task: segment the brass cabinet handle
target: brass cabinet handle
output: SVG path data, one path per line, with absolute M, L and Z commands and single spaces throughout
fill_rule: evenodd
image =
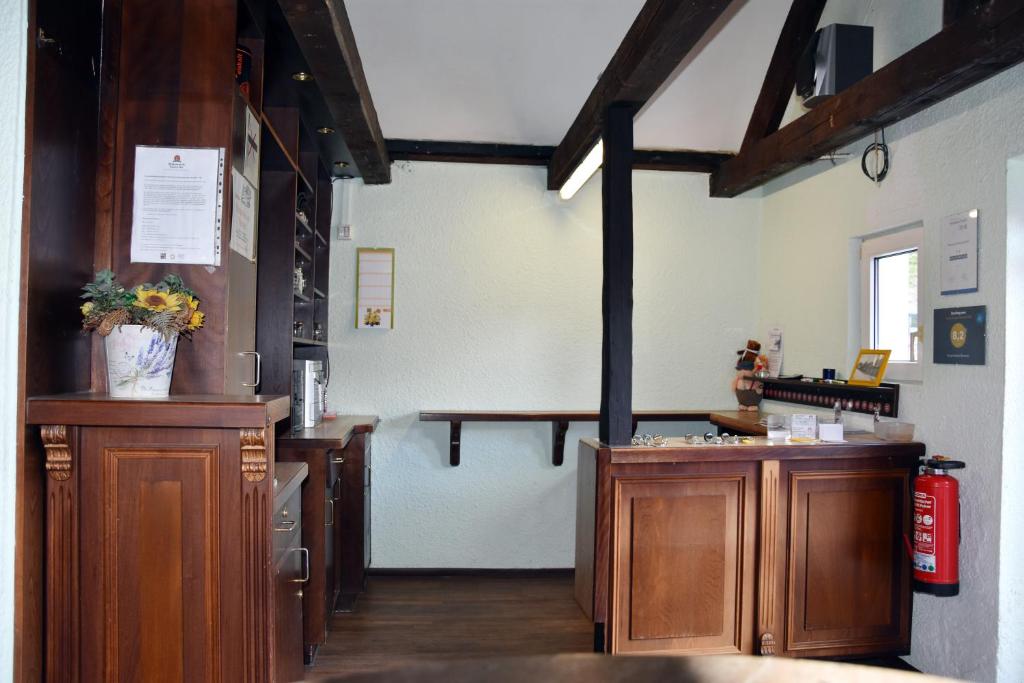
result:
M 294 528 L 296 524 L 296 520 L 284 520 L 281 522 L 281 526 L 275 526 L 273 531 L 281 532 L 285 532 L 290 531 Z
M 290 549 L 294 552 L 302 552 L 304 557 L 304 578 L 293 579 L 290 581 L 297 583 L 304 583 L 310 580 L 310 573 L 309 552 L 307 548 L 303 547 Z
M 325 521 L 325 526 L 334 526 L 335 500 L 333 497 L 325 498 L 325 503 L 330 503 L 330 513 L 327 517 Z

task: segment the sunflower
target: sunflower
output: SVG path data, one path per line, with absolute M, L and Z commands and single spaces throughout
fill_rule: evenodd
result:
M 182 296 L 184 301 L 187 305 L 188 309 L 192 311 L 196 311 L 199 306 L 199 299 L 191 295 L 184 294 L 180 296 Z
M 161 291 L 156 289 L 146 289 L 139 287 L 135 290 L 136 298 L 134 306 L 157 312 L 169 311 L 175 312 L 180 310 L 183 303 L 182 296 L 179 294 Z
M 197 310 L 193 310 L 189 319 L 187 326 L 187 331 L 194 331 L 203 325 L 204 313 Z

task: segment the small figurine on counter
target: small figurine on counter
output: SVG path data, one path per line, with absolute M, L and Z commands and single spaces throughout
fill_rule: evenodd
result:
M 767 374 L 767 357 L 759 353 L 762 345 L 755 340 L 748 340 L 746 348 L 737 352 L 739 358 L 736 365 L 736 374 L 730 386 L 736 394 L 739 411 L 757 411 L 763 395 L 763 379 Z

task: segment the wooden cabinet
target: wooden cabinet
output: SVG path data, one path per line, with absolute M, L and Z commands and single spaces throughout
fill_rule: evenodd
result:
M 369 527 L 370 487 L 370 435 L 377 423 L 376 416 L 340 416 L 314 428 L 303 430 L 278 439 L 278 460 L 285 462 L 300 462 L 308 466 L 309 476 L 302 489 L 302 506 L 304 522 L 303 544 L 309 551 L 310 579 L 303 592 L 303 640 L 306 664 L 312 664 L 319 646 L 326 642 L 330 617 L 336 609 L 351 610 L 365 582 L 365 570 L 369 563 L 370 534 Z
M 622 653 L 648 653 L 684 650 L 696 654 L 751 652 L 754 615 L 754 535 L 746 532 L 755 522 L 756 474 L 751 462 L 736 466 L 717 467 L 717 471 L 684 466 L 670 476 L 651 478 L 624 478 L 615 480 L 611 607 L 614 651 Z
M 596 641 L 611 653 L 735 653 L 797 656 L 852 657 L 909 653 L 911 605 L 910 564 L 903 544 L 910 525 L 910 484 L 924 446 L 851 439 L 850 444 L 810 446 L 760 446 L 609 449 L 590 441 L 581 442 L 578 480 L 576 598 L 596 625 Z
M 825 463 L 812 470 L 802 463 L 783 463 L 783 487 L 788 489 L 784 514 L 790 531 L 785 566 L 786 603 L 783 653 L 796 655 L 809 654 L 825 656 L 908 651 L 910 638 L 911 574 L 904 543 L 904 534 L 908 534 L 910 472 L 907 468 L 881 470 L 852 468 L 846 463 Z
M 46 457 L 45 666 L 48 680 L 77 681 L 159 680 L 164 681 L 271 681 L 275 671 L 295 671 L 295 661 L 301 665 L 299 582 L 303 553 L 294 551 L 301 537 L 301 520 L 284 526 L 274 516 L 275 506 L 299 491 L 299 481 L 290 480 L 291 491 L 275 496 L 274 425 L 288 413 L 287 397 L 184 396 L 153 400 L 116 400 L 102 395 L 82 394 L 29 399 L 27 421 L 39 426 Z M 302 505 L 294 497 L 288 506 L 298 514 Z M 288 535 L 273 530 L 286 526 L 296 529 Z
M 310 579 L 308 550 L 302 546 L 303 517 L 302 513 L 301 484 L 306 479 L 308 468 L 304 463 L 276 463 L 279 476 L 275 477 L 274 517 L 273 522 L 274 570 L 275 680 L 281 683 L 300 680 L 304 678 L 302 632 L 304 587 Z

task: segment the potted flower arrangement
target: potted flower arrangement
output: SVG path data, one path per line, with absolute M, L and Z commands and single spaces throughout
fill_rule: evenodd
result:
M 96 330 L 104 339 L 108 378 L 108 392 L 113 397 L 168 397 L 178 337 L 189 336 L 203 325 L 204 314 L 199 309 L 199 301 L 194 292 L 186 287 L 179 276 L 171 274 L 156 284 L 143 284 L 131 289 L 124 288 L 110 270 L 97 272 L 95 280 L 83 287 L 82 298 L 87 300 L 81 307 L 84 331 Z

